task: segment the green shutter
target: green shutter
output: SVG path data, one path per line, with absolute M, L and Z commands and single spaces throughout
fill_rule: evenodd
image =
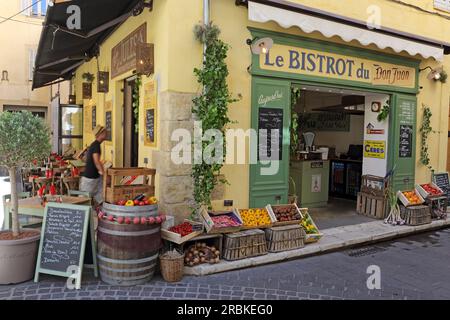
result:
M 260 129 L 260 123 L 265 123 L 260 118 L 260 114 L 267 117 L 268 112 L 275 115 L 275 117 L 282 118 L 282 126 L 283 130 L 281 152 L 281 160 L 279 160 L 279 168 L 275 175 L 268 175 L 262 174 L 261 170 L 269 166 L 261 164 L 259 158 L 256 164 L 250 164 L 250 207 L 263 207 L 268 204 L 287 203 L 288 199 L 289 159 L 290 131 L 289 133 L 290 119 L 290 82 L 281 80 L 253 77 L 252 82 L 252 128 L 256 130 Z M 258 141 L 251 139 L 252 150 L 257 150 Z
M 388 165 L 390 169 L 395 168 L 394 172 L 393 183 L 394 191 L 411 189 L 414 187 L 415 177 L 416 144 L 417 124 L 416 126 L 417 110 L 417 99 L 415 95 L 393 94 L 392 96 L 390 117 L 389 140 L 389 153 L 388 157 L 389 161 Z

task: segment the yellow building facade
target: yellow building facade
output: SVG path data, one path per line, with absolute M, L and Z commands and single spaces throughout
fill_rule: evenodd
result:
M 94 140 L 91 123 L 93 106 L 96 111 L 96 123 L 105 124 L 107 111 L 111 122 L 112 138 L 103 145 L 103 157 L 118 167 L 124 166 L 124 108 L 126 80 L 134 76 L 134 67 L 109 80 L 109 92 L 98 94 L 96 80 L 93 84 L 91 99 L 83 99 L 83 74 L 88 72 L 97 75 L 98 70 L 112 72 L 112 50 L 132 32 L 145 24 L 147 43 L 154 43 L 154 74 L 142 77 L 137 140 L 138 144 L 138 165 L 157 169 L 157 195 L 164 210 L 180 219 L 190 214 L 189 202 L 192 198 L 192 185 L 190 165 L 175 165 L 170 160 L 171 151 L 176 142 L 171 141 L 171 133 L 178 128 L 193 129 L 193 121 L 191 110 L 193 97 L 202 91 L 192 70 L 201 66 L 203 49 L 201 44 L 194 38 L 193 27 L 203 21 L 203 0 L 154 0 L 152 11 L 145 10 L 138 17 L 131 17 L 118 27 L 100 46 L 99 56 L 78 67 L 73 80 L 73 91 L 76 95 L 78 103 L 84 105 L 84 145 L 88 145 Z M 450 71 L 450 58 L 445 54 L 440 62 L 433 58 L 425 58 L 419 54 L 412 56 L 404 51 L 399 53 L 389 48 L 381 49 L 375 44 L 363 45 L 358 41 L 345 42 L 340 36 L 327 37 L 317 31 L 306 33 L 296 26 L 288 27 L 274 21 L 261 23 L 250 21 L 248 7 L 236 5 L 234 0 L 211 0 L 210 5 L 210 20 L 221 29 L 220 38 L 230 46 L 227 62 L 229 70 L 228 84 L 233 96 L 240 97 L 239 101 L 230 105 L 229 115 L 234 122 L 230 127 L 246 130 L 252 127 L 252 86 L 256 75 L 246 69 L 256 60 L 245 40 L 254 38 L 254 33 L 272 35 L 276 38 L 289 38 L 289 43 L 315 41 L 325 46 L 338 48 L 337 53 L 347 50 L 355 50 L 376 59 L 377 55 L 400 62 L 405 61 L 417 66 L 417 78 L 412 80 L 417 90 L 412 94 L 417 100 L 414 142 L 414 179 L 416 183 L 430 182 L 430 170 L 419 162 L 421 145 L 419 130 L 423 114 L 423 105 L 429 106 L 433 114 L 431 125 L 434 131 L 430 136 L 428 142 L 431 165 L 436 171 L 446 171 L 449 109 L 449 84 L 427 79 L 428 71 L 418 71 L 427 67 L 435 69 L 442 65 L 445 70 Z M 435 8 L 432 0 L 406 1 L 372 0 L 351 1 L 329 0 L 292 0 L 279 2 L 289 5 L 297 4 L 350 19 L 369 20 L 375 17 L 382 27 L 446 43 L 450 42 L 448 30 L 450 13 Z M 246 208 L 251 204 L 251 183 L 250 164 L 225 165 L 223 172 L 229 183 L 215 197 L 214 206 L 221 207 L 225 198 L 233 201 L 235 207 Z M 155 120 L 154 144 L 146 145 L 146 115 L 149 84 L 155 89 L 156 105 L 153 115 Z M 351 89 L 351 85 L 344 85 L 345 89 Z

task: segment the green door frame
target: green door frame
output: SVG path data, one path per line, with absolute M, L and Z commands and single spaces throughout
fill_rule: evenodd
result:
M 251 71 L 252 77 L 252 128 L 257 128 L 258 119 L 256 110 L 257 100 L 255 93 L 258 81 L 266 80 L 274 85 L 289 86 L 289 90 L 293 85 L 305 85 L 345 89 L 389 95 L 391 107 L 388 142 L 388 171 L 392 170 L 398 161 L 402 161 L 402 166 L 407 165 L 409 171 L 400 170 L 399 175 L 394 177 L 394 188 L 408 188 L 414 185 L 416 156 L 415 136 L 417 124 L 417 100 L 419 73 L 419 60 L 396 56 L 329 42 L 248 27 L 253 38 L 271 37 L 275 43 L 285 45 L 356 57 L 414 68 L 416 70 L 414 88 L 383 86 L 375 86 L 369 83 L 299 74 L 277 71 L 264 70 L 260 68 L 260 56 L 253 54 Z M 404 101 L 410 102 L 414 116 L 410 123 L 413 127 L 411 157 L 399 159 L 398 155 L 395 153 L 399 145 L 399 130 L 400 122 L 398 110 Z M 258 201 L 251 198 L 255 195 L 253 191 L 257 180 L 255 169 L 258 165 L 250 165 L 250 205 L 256 205 Z M 289 149 L 288 148 L 282 162 L 283 167 L 289 167 Z M 288 190 L 289 186 L 289 180 L 288 175 L 285 181 L 286 187 L 280 189 L 279 181 L 275 184 L 277 189 Z M 288 104 L 283 107 L 290 113 L 290 98 Z M 287 148 L 289 147 L 291 135 L 287 134 Z M 270 184 L 265 183 L 265 189 L 270 190 Z M 285 125 L 290 127 L 290 116 Z M 274 202 L 269 191 L 270 196 L 268 202 Z M 282 201 L 287 200 L 283 194 Z

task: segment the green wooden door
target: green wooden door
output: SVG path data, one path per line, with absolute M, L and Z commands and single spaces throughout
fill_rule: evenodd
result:
M 252 138 L 251 141 L 253 153 L 258 153 L 258 155 L 250 165 L 250 207 L 263 207 L 268 204 L 287 203 L 288 198 L 289 178 L 289 152 L 290 136 L 289 132 L 290 122 L 290 82 L 281 80 L 253 77 L 252 82 L 252 128 L 256 130 L 258 138 Z M 267 144 L 264 137 L 260 140 L 259 129 L 267 129 L 267 136 L 270 141 L 270 130 L 279 129 L 280 134 L 279 147 L 275 151 L 276 143 L 272 146 Z M 278 160 L 269 160 L 274 158 L 275 153 Z
M 389 169 L 395 168 L 393 180 L 394 191 L 411 189 L 414 187 L 415 177 L 416 141 L 417 98 L 413 95 L 393 94 L 392 98 L 390 118 L 389 141 L 389 153 L 388 157 L 389 163 Z

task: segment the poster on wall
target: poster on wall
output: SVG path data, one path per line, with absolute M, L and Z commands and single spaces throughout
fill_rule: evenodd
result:
M 364 157 L 367 158 L 385 159 L 386 149 L 386 141 L 367 140 L 365 141 L 364 142 Z
M 318 175 L 312 175 L 312 179 L 311 190 L 312 193 L 320 193 L 321 191 L 321 181 L 322 175 L 320 174 L 316 174 Z
M 282 160 L 283 134 L 283 110 L 276 108 L 259 108 L 258 125 L 258 130 L 266 130 L 266 136 L 260 136 L 264 133 L 260 132 L 258 135 L 258 160 Z M 272 130 L 278 130 L 278 151 L 272 145 Z M 278 159 L 274 159 L 271 153 L 278 153 Z
M 412 148 L 413 130 L 413 126 L 411 125 L 400 125 L 400 130 L 399 153 L 399 157 L 402 158 L 411 158 L 412 156 Z
M 157 141 L 157 87 L 155 79 L 149 82 L 144 84 L 144 117 L 145 123 L 144 128 L 145 130 L 144 145 L 152 147 L 156 147 Z

